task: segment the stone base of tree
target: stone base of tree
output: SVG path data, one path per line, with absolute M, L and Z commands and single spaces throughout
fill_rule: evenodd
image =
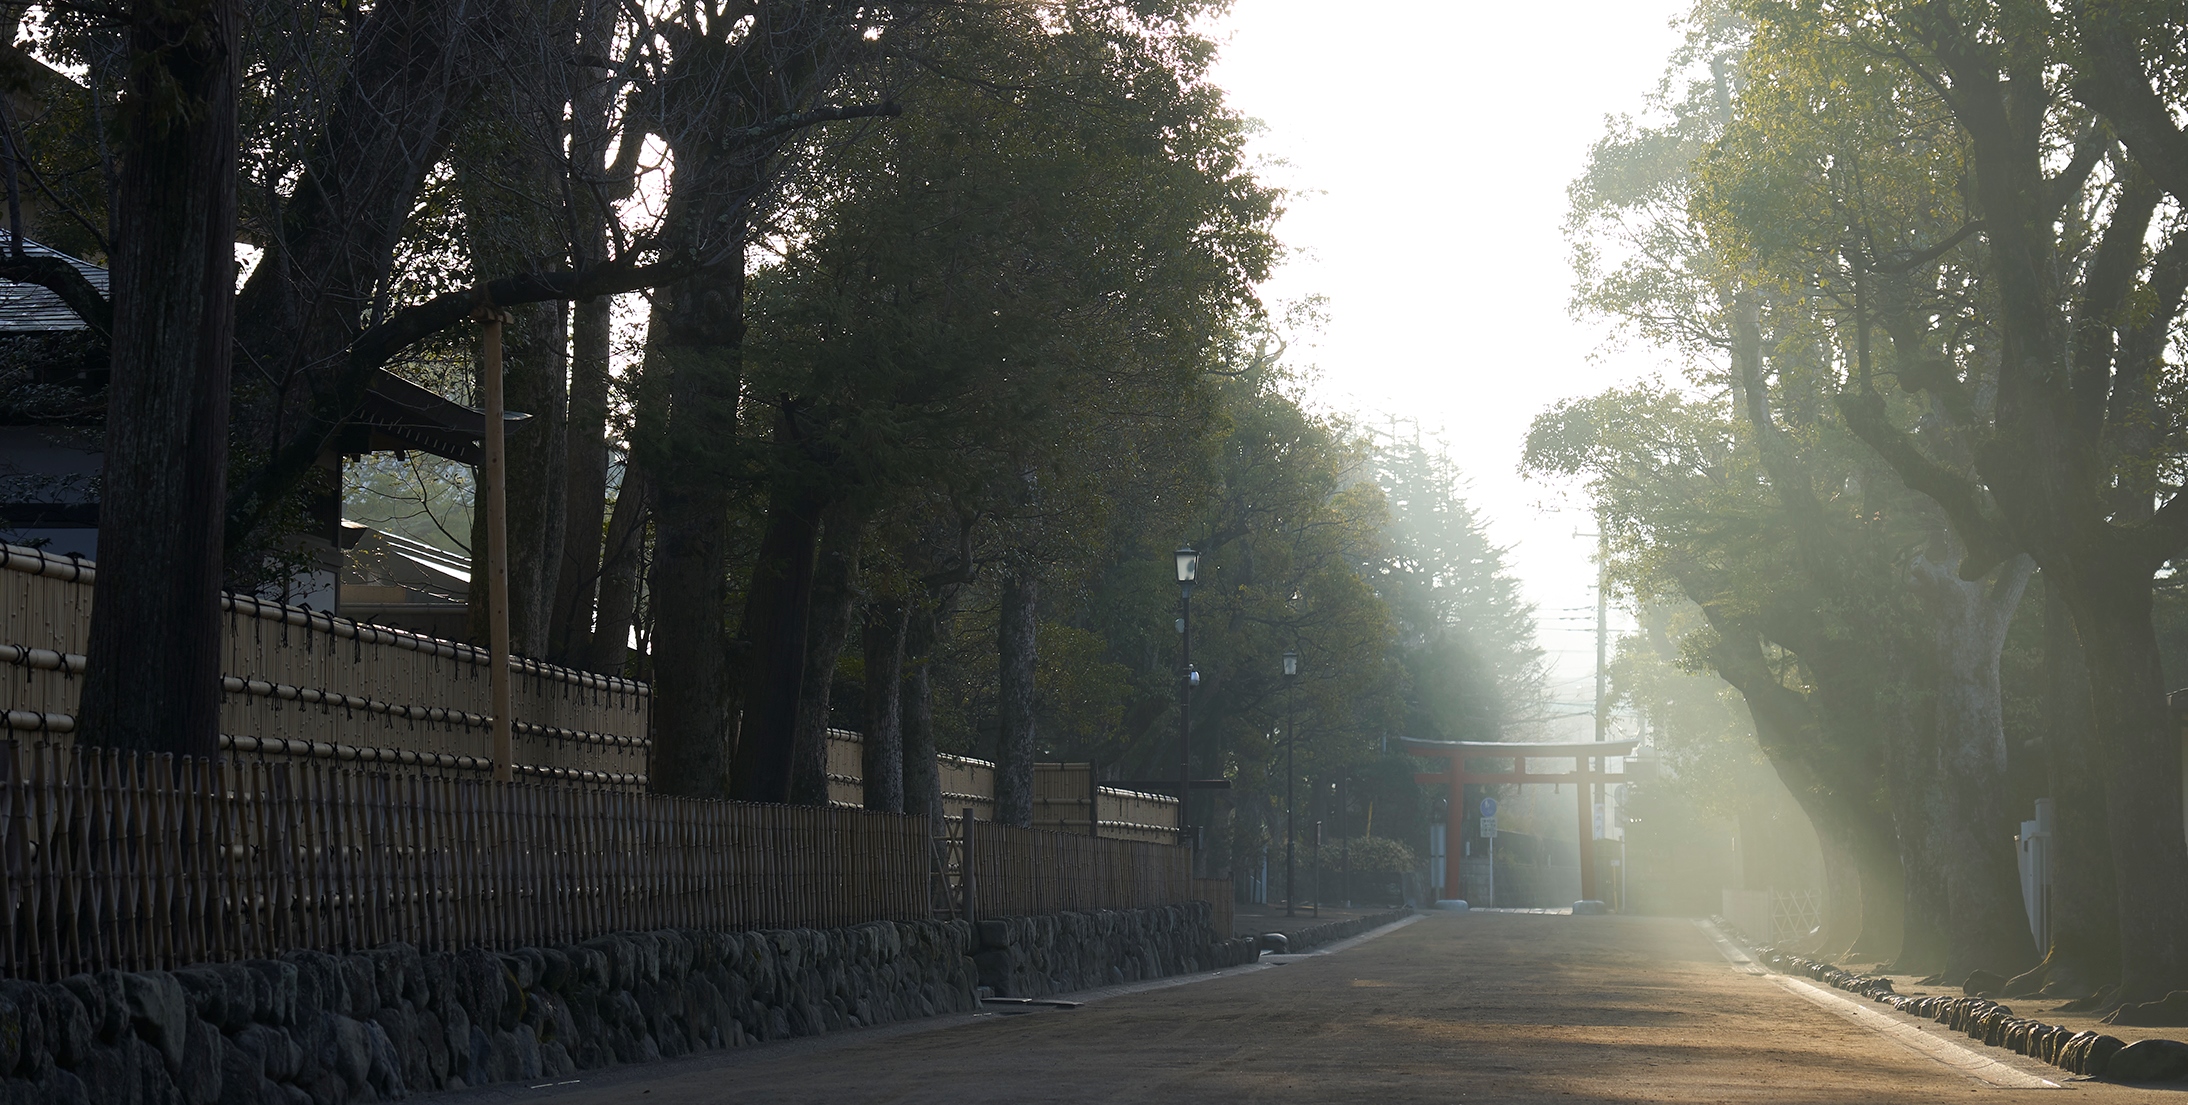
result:
M 403 943 L 346 955 L 296 951 L 277 959 L 142 972 L 106 971 L 49 984 L 0 980 L 0 1103 L 334 1105 L 507 1081 L 561 1078 L 580 1071 L 977 1008 L 979 986 L 1010 996 L 1034 996 L 1251 962 L 1253 941 L 1217 937 L 1205 902 L 1149 909 L 968 922 L 881 922 L 830 930 L 621 932 L 566 946 L 425 953 Z
M 2015 1016 L 2013 1009 L 1989 997 L 1940 995 L 1917 997 L 1896 994 L 1889 978 L 1854 973 L 1835 966 L 1756 945 L 1720 917 L 1715 920 L 1720 930 L 1747 945 L 1756 959 L 1781 972 L 1804 976 L 1916 1016 L 1928 1018 L 1981 1042 L 2055 1065 L 2073 1074 L 2121 1082 L 2169 1082 L 2188 1079 L 2188 1044 L 2162 1038 L 2129 1043 L 2113 1036 Z

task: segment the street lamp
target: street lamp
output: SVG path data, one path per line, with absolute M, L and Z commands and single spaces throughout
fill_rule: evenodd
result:
M 1189 724 L 1190 692 L 1199 679 L 1191 660 L 1191 629 L 1190 598 L 1197 575 L 1199 555 L 1189 544 L 1183 544 L 1174 553 L 1176 577 L 1181 589 L 1181 614 L 1179 629 L 1182 637 L 1180 691 L 1180 747 L 1178 827 L 1181 847 L 1189 845 L 1188 816 L 1190 777 L 1189 752 Z
M 1298 672 L 1298 657 L 1296 651 L 1287 649 L 1282 658 L 1282 668 L 1287 690 L 1286 745 L 1286 796 L 1287 808 L 1286 831 L 1286 917 L 1295 916 L 1295 844 L 1294 789 L 1296 776 L 1294 768 L 1294 751 L 1296 746 L 1295 715 L 1296 679 Z

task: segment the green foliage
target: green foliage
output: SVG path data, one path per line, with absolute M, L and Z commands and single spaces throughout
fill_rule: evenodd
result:
M 377 453 L 358 458 L 344 467 L 343 510 L 346 519 L 399 535 L 460 555 L 469 555 L 476 483 L 474 470 L 468 466 L 420 454 L 397 455 Z
M 1543 697 L 1541 651 L 1535 644 L 1533 611 L 1503 567 L 1504 550 L 1491 542 L 1485 526 L 1464 499 L 1464 478 L 1447 457 L 1416 442 L 1393 440 L 1378 446 L 1371 458 L 1374 482 L 1382 489 L 1388 511 L 1383 554 L 1372 566 L 1370 579 L 1391 609 L 1409 682 L 1405 726 L 1407 734 L 1432 739 L 1499 740 L 1513 723 L 1528 721 Z
M 1620 639 L 1611 678 L 1616 695 L 1646 717 L 1659 759 L 1659 781 L 1650 785 L 1653 793 L 1673 797 L 1676 808 L 1734 821 L 1774 793 L 1766 757 L 1756 740 L 1752 720 L 1742 696 L 1707 667 L 1705 641 L 1713 633 L 1696 608 L 1684 604 L 1650 606 L 1641 611 L 1641 633 Z
M 1360 836 L 1348 840 L 1324 841 L 1325 863 L 1331 856 L 1344 855 L 1354 873 L 1385 877 L 1397 877 L 1411 872 L 1419 866 L 1420 860 L 1413 850 L 1397 840 L 1382 836 Z

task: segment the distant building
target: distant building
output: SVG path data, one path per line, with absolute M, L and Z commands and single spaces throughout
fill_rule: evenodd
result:
M 40 286 L 0 280 L 0 541 L 37 547 L 56 554 L 97 559 L 108 359 L 105 342 L 52 292 Z M 360 406 L 318 458 L 330 488 L 311 503 L 312 530 L 295 539 L 312 566 L 279 593 L 262 596 L 445 637 L 462 637 L 469 569 L 464 559 L 398 536 L 347 523 L 341 518 L 341 467 L 345 458 L 372 452 L 413 450 L 475 467 L 481 463 L 483 414 L 380 369 Z M 107 269 L 24 239 L 24 252 L 68 260 L 103 294 L 109 287 Z M 0 249 L 8 248 L 7 233 L 0 229 Z
M 95 558 L 99 472 L 101 467 L 107 358 L 105 344 L 52 292 L 40 286 L 0 280 L 0 539 L 65 555 Z M 108 274 L 104 269 L 25 240 L 24 253 L 70 260 L 101 293 L 108 291 Z M 0 249 L 7 249 L 7 233 L 0 230 Z

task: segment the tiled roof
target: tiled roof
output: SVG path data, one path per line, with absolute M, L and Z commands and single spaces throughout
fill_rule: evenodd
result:
M 0 280 L 0 332 L 47 332 L 82 330 L 87 326 L 55 293 L 39 285 Z M 26 254 L 62 258 L 75 265 L 102 294 L 109 293 L 109 275 L 106 269 L 67 255 L 26 238 L 22 245 Z M 5 229 L 0 229 L 0 255 L 9 250 L 9 238 Z

